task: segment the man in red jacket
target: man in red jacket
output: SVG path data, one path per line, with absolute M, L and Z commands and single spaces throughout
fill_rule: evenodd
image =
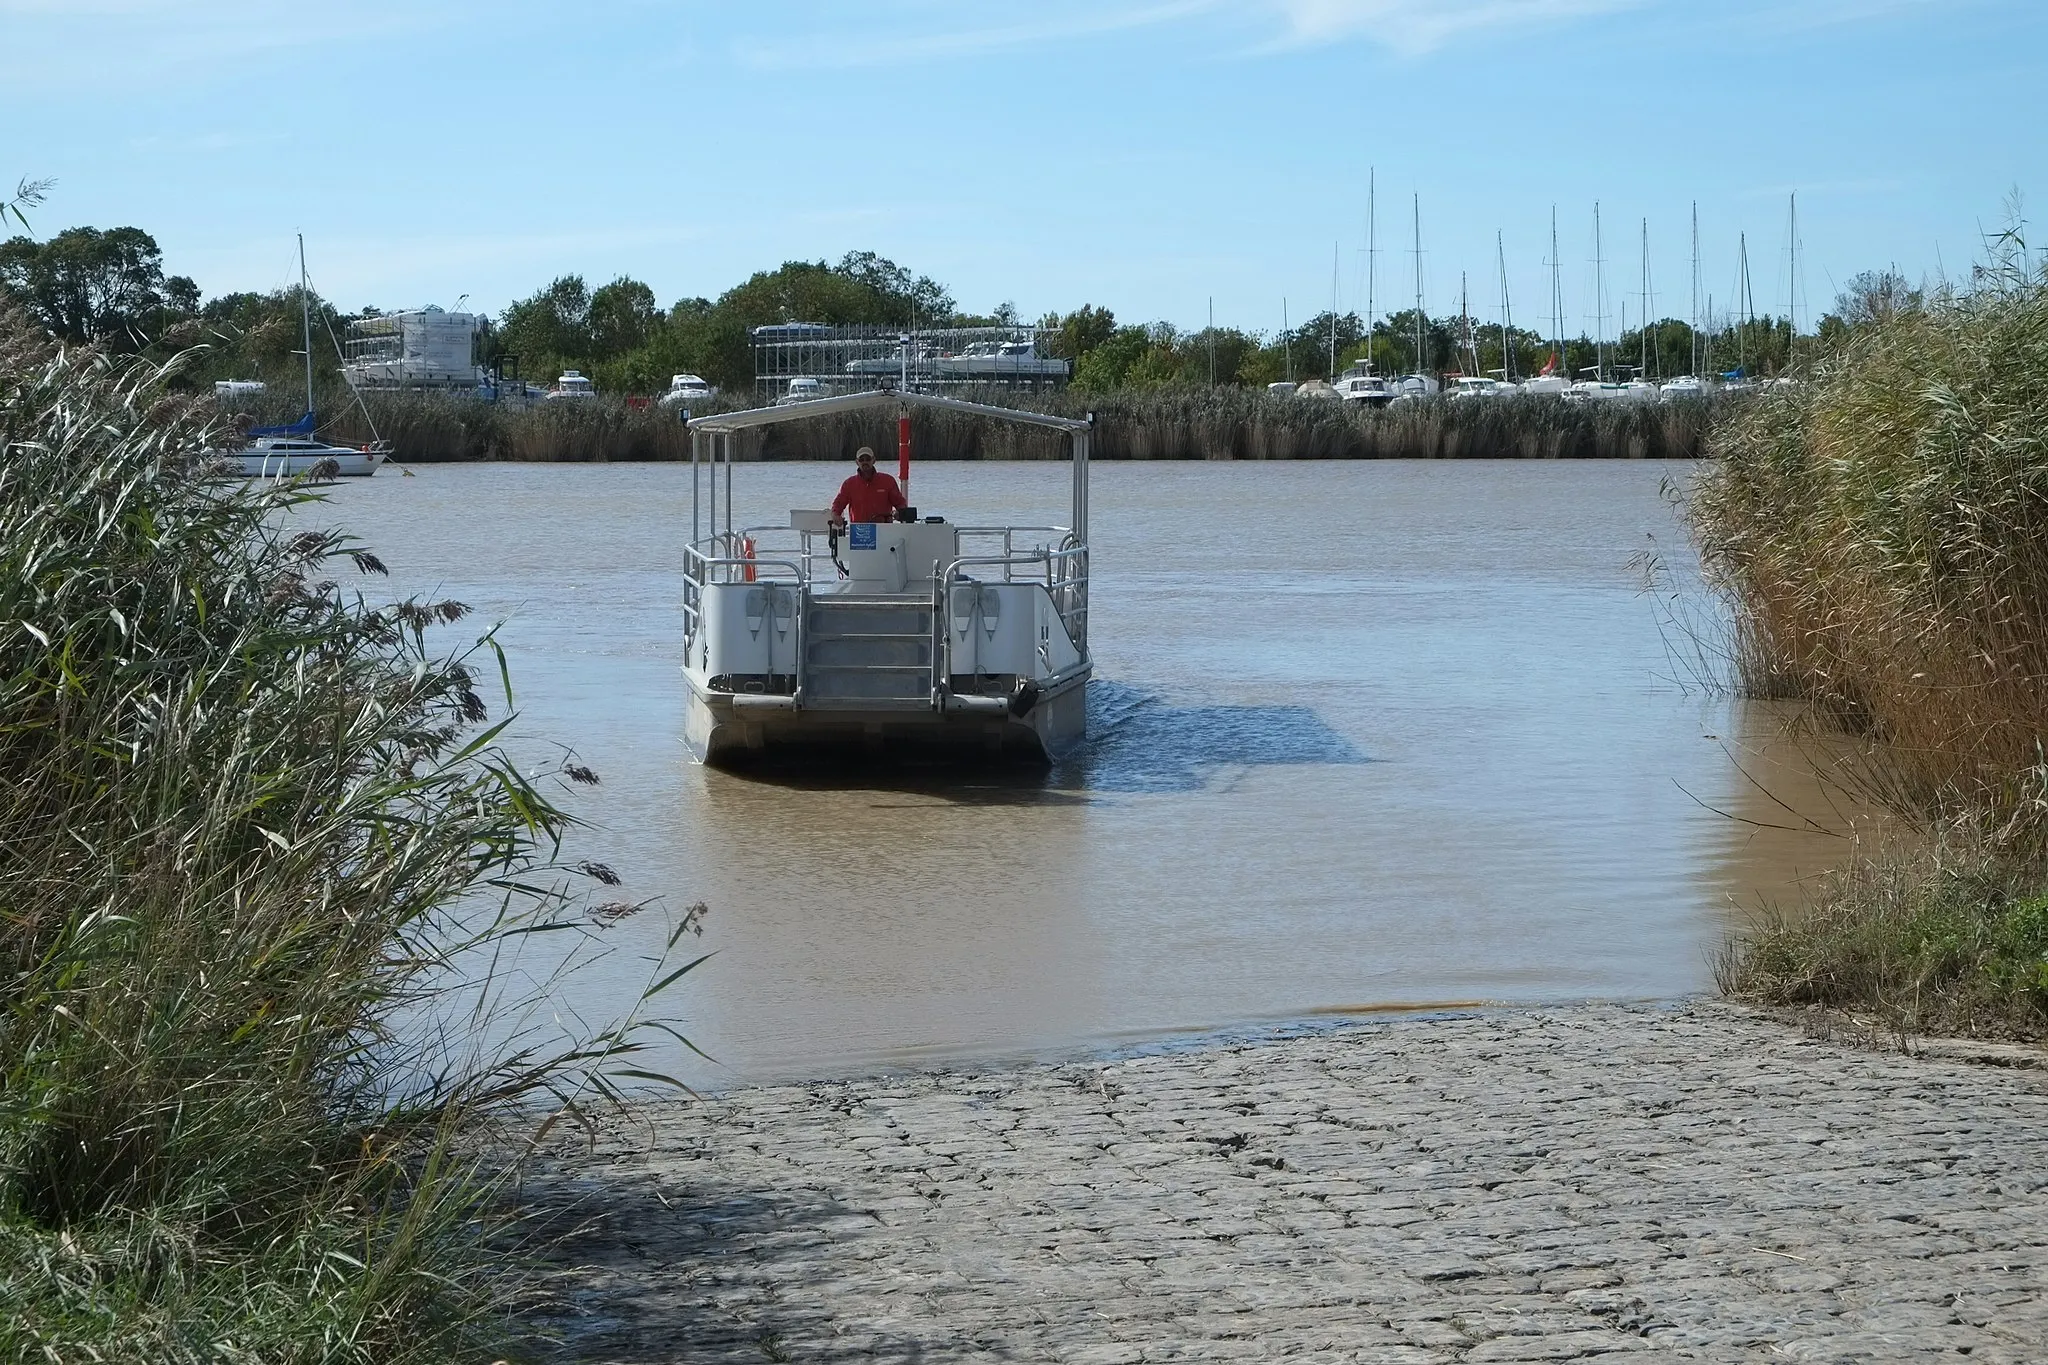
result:
M 895 511 L 908 505 L 901 488 L 892 476 L 876 469 L 874 451 L 864 445 L 856 453 L 856 473 L 845 480 L 831 506 L 831 517 L 834 523 L 843 525 L 847 522 L 893 522 Z

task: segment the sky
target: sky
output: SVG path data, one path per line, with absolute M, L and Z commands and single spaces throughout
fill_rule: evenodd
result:
M 908 0 L 541 4 L 460 0 L 0 0 L 0 180 L 54 179 L 33 227 L 139 225 L 208 295 L 289 283 L 301 231 L 315 288 L 341 306 L 502 308 L 563 274 L 644 279 L 662 302 L 717 294 L 759 269 L 871 249 L 947 284 L 965 309 L 1013 303 L 1027 318 L 1093 303 L 1125 320 L 1230 325 L 1267 333 L 1328 307 L 1385 312 L 1415 299 L 1417 216 L 1425 307 L 1498 320 L 1502 261 L 1516 324 L 1551 329 L 1551 211 L 1568 332 L 1641 319 L 1645 222 L 1654 312 L 1690 316 L 1695 205 L 1702 291 L 1721 309 L 1735 296 L 1743 237 L 1757 310 L 1813 320 L 1857 271 L 1894 266 L 1913 277 L 1964 274 L 2015 191 L 2048 190 L 2048 3 L 2019 0 L 1056 0 L 1004 6 Z M 1788 207 L 1797 193 L 1798 276 L 1792 279 Z

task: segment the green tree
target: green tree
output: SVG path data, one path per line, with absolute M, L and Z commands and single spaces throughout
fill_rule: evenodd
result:
M 494 360 L 507 354 L 516 355 L 527 375 L 540 376 L 558 365 L 587 366 L 593 353 L 591 326 L 591 296 L 581 275 L 560 276 L 541 291 L 506 308 L 496 331 Z
M 642 282 L 622 277 L 596 290 L 590 300 L 587 314 L 592 360 L 599 363 L 622 356 L 647 344 L 661 321 L 652 289 Z
M 1046 315 L 1038 325 L 1045 336 L 1042 347 L 1049 356 L 1077 361 L 1107 341 L 1116 330 L 1115 316 L 1110 309 L 1084 305 L 1079 309 L 1065 316 L 1055 313 Z
M 1098 344 L 1083 354 L 1075 364 L 1072 380 L 1074 388 L 1092 392 L 1105 392 L 1121 388 L 1132 369 L 1154 344 L 1151 333 L 1143 326 L 1127 325 L 1116 328 Z
M 199 288 L 187 277 L 165 277 L 159 247 L 151 235 L 135 226 L 101 230 L 89 227 L 66 229 L 43 244 L 21 235 L 0 244 L 0 287 L 51 333 L 72 342 L 97 342 L 123 354 L 140 351 L 173 320 L 190 315 L 199 304 Z

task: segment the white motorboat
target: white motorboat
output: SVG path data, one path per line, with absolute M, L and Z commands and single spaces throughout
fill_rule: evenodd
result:
M 659 404 L 664 407 L 693 407 L 697 404 L 707 402 L 716 397 L 719 391 L 700 376 L 689 373 L 673 375 L 669 389 L 659 398 Z
M 1570 401 L 1581 402 L 1621 401 L 1629 397 L 1628 386 L 1623 383 L 1594 380 L 1582 380 L 1573 384 L 1564 396 Z
M 1298 399 L 1306 399 L 1332 401 L 1339 400 L 1341 396 L 1338 390 L 1328 383 L 1319 379 L 1311 379 L 1296 386 L 1293 396 Z
M 1706 397 L 1710 391 L 1708 387 L 1698 376 L 1681 376 L 1664 382 L 1660 387 L 1659 396 L 1660 401 L 1669 402 Z
M 1032 340 L 975 341 L 957 355 L 941 357 L 932 364 L 940 377 L 983 379 L 1029 377 L 1052 380 L 1065 378 L 1069 370 L 1069 363 L 1062 359 L 1038 357 Z
M 1394 401 L 1409 401 L 1436 396 L 1442 391 L 1438 379 L 1428 375 L 1415 373 L 1401 376 L 1393 381 Z
M 1541 374 L 1519 382 L 1516 386 L 1519 392 L 1524 395 L 1562 397 L 1568 396 L 1572 387 L 1570 381 L 1560 374 Z
M 1346 369 L 1338 378 L 1333 386 L 1339 398 L 1349 404 L 1371 407 L 1382 407 L 1392 402 L 1397 393 L 1386 377 L 1375 374 L 1368 363 L 1361 362 Z
M 806 403 L 831 396 L 830 391 L 820 378 L 799 376 L 791 379 L 784 394 L 774 400 L 777 406 Z
M 570 369 L 562 373 L 558 378 L 555 385 L 546 396 L 547 401 L 568 401 L 592 400 L 598 397 L 592 380 L 578 370 Z
M 770 751 L 807 755 L 840 748 L 880 756 L 915 748 L 967 756 L 1050 758 L 1083 737 L 1087 720 L 1089 563 L 1087 531 L 1088 459 L 1092 422 L 911 392 L 868 391 L 692 419 L 692 536 L 685 550 L 683 677 L 687 690 L 684 741 L 698 761 L 730 765 Z M 824 511 L 793 511 L 785 523 L 748 525 L 735 513 L 734 456 L 749 430 L 824 415 L 895 412 L 906 495 L 912 414 L 926 411 L 957 413 L 1063 432 L 1072 444 L 1071 514 L 1066 525 L 956 525 L 939 518 L 836 526 Z
M 1460 375 L 1454 377 L 1449 395 L 1450 401 L 1465 401 L 1511 395 L 1516 392 L 1514 386 L 1489 377 Z

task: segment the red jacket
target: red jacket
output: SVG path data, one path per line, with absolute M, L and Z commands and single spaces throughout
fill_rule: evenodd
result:
M 892 521 L 894 510 L 908 505 L 900 487 L 891 475 L 877 470 L 871 479 L 864 479 L 858 472 L 845 480 L 831 506 L 833 517 L 844 515 L 849 522 L 877 522 Z

